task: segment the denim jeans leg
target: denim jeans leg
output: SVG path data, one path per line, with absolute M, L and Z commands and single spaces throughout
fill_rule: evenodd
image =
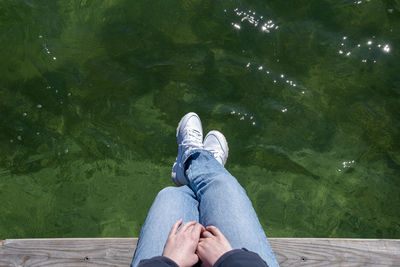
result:
M 136 267 L 141 260 L 151 258 L 155 256 L 161 256 L 169 233 L 173 224 L 182 217 L 184 223 L 191 221 L 195 221 L 199 222 L 198 204 L 199 204 L 193 191 L 187 186 L 182 186 L 180 187 L 168 187 L 161 190 L 156 197 L 148 214 L 145 222 L 142 227 L 139 240 L 131 266 Z
M 186 163 L 186 176 L 190 183 L 189 185 L 196 195 L 199 202 L 199 215 L 200 223 L 205 226 L 213 225 L 219 228 L 226 237 L 234 249 L 239 248 L 246 248 L 251 251 L 258 253 L 267 263 L 269 267 L 274 267 L 279 265 L 271 248 L 251 202 L 242 186 L 238 182 L 213 156 L 210 152 L 203 150 L 196 150 L 191 152 Z

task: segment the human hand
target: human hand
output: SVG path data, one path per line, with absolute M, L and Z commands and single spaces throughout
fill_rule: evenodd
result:
M 197 245 L 202 231 L 205 231 L 204 227 L 200 224 L 195 222 L 189 222 L 183 225 L 177 233 L 179 225 L 181 225 L 183 220 L 181 219 L 176 221 L 172 227 L 165 246 L 163 252 L 163 256 L 167 257 L 174 261 L 178 266 L 183 267 L 188 267 L 192 266 L 197 263 L 199 259 L 195 252 L 196 252 Z
M 233 249 L 232 248 L 229 242 L 216 226 L 207 226 L 205 231 L 201 232 L 201 237 L 198 244 L 196 253 L 202 262 L 202 267 L 212 267 L 219 258 L 225 253 Z

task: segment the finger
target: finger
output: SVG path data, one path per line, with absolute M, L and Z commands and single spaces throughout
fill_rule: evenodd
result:
M 220 230 L 218 228 L 214 226 L 207 226 L 206 229 L 213 234 L 213 235 L 218 237 L 219 236 L 224 236 Z
M 180 219 L 174 223 L 169 234 L 169 236 L 173 236 L 172 235 L 176 234 L 178 228 L 181 224 L 183 220 L 181 219 Z
M 197 254 L 196 253 L 192 254 L 193 256 L 192 255 L 193 259 L 192 262 L 196 262 L 196 264 L 199 260 L 199 258 Z
M 207 231 L 202 232 L 201 237 L 205 238 L 209 238 L 213 237 L 213 234 L 206 230 Z
M 201 262 L 204 262 L 206 259 L 207 255 L 206 251 L 204 247 L 204 245 L 198 245 L 196 249 L 195 254 L 197 255 Z M 203 264 L 202 266 L 204 266 Z
M 183 225 L 180 230 L 181 231 L 183 232 L 186 231 L 194 225 L 197 223 L 194 221 L 193 222 L 189 222 Z
M 200 237 L 202 229 L 202 225 L 197 223 L 192 227 L 192 234 L 198 238 Z
M 204 249 L 204 244 L 202 244 L 199 242 L 196 248 L 196 249 L 195 253 L 199 256 L 199 259 L 201 254 L 202 256 Z

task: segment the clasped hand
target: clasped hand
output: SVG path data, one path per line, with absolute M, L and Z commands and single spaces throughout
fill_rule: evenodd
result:
M 178 230 L 179 227 L 182 223 L 182 218 L 174 223 L 169 235 L 164 249 L 163 256 L 168 257 L 181 267 L 190 267 L 197 263 L 200 259 L 202 263 L 202 267 L 212 267 L 217 260 L 225 253 L 233 249 L 232 248 L 228 241 L 216 226 L 208 226 L 205 228 L 200 224 L 196 222 L 189 222 L 185 224 Z

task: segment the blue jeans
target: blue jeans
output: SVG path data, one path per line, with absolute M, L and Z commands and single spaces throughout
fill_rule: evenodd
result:
M 244 248 L 257 253 L 271 267 L 279 266 L 256 214 L 251 202 L 247 196 L 246 192 L 234 177 L 215 159 L 211 153 L 205 150 L 194 150 L 188 156 L 186 162 L 186 174 L 189 184 L 181 187 L 168 187 L 161 190 L 154 201 L 141 231 L 137 248 L 131 266 L 136 267 L 141 260 L 151 258 L 155 256 L 161 256 L 169 233 L 174 222 L 182 218 L 184 223 L 191 221 L 196 221 L 205 226 L 213 225 L 219 228 L 228 240 L 233 249 Z

